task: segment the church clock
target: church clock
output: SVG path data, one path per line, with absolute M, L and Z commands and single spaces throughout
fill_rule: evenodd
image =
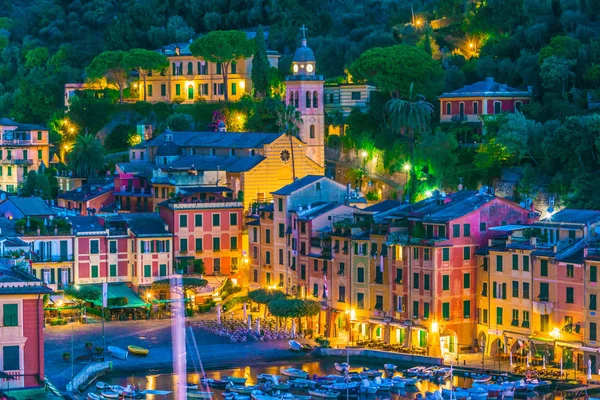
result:
M 289 162 L 290 158 L 290 152 L 287 150 L 285 149 L 281 151 L 280 155 L 280 159 L 285 163 Z

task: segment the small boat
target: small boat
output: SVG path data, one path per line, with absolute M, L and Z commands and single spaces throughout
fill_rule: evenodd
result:
M 260 374 L 258 375 L 257 376 L 257 380 L 260 381 L 270 382 L 274 383 L 278 383 L 279 382 L 281 378 L 279 375 L 271 374 Z
M 227 383 L 232 383 L 238 385 L 243 385 L 246 383 L 247 379 L 248 378 L 242 377 L 236 377 L 224 375 L 224 376 L 221 377 L 221 381 Z
M 467 389 L 469 396 L 472 400 L 483 400 L 487 399 L 489 395 L 487 391 L 485 389 L 477 387 L 474 387 Z
M 349 370 L 350 369 L 350 365 L 347 363 L 345 362 L 340 364 L 338 363 L 334 363 L 334 366 L 337 372 L 343 373 Z
M 473 375 L 472 378 L 473 383 L 480 383 L 487 382 L 491 381 L 491 375 L 483 374 L 475 374 L 477 375 Z
M 312 396 L 322 398 L 326 398 L 333 399 L 337 398 L 340 394 L 340 392 L 327 390 L 317 389 L 312 389 L 307 392 Z
M 314 381 L 309 379 L 296 378 L 289 381 L 288 381 L 292 386 L 301 388 L 305 388 L 309 387 L 311 388 L 316 386 L 317 382 Z
M 87 395 L 87 399 L 90 400 L 102 400 L 102 397 L 100 395 L 93 393 L 88 393 Z
M 210 399 L 212 398 L 213 392 L 196 390 L 187 390 L 187 397 L 190 398 Z
M 98 390 L 105 390 L 110 388 L 110 385 L 104 382 L 100 381 L 96 382 L 96 385 L 95 385 Z
M 102 391 L 101 394 L 103 398 L 112 399 L 118 399 L 121 395 L 121 393 L 113 391 Z
M 250 400 L 251 396 L 245 395 L 241 395 L 237 393 L 231 392 L 225 392 L 221 395 L 227 400 Z
M 136 355 L 144 356 L 148 355 L 149 351 L 148 349 L 138 346 L 133 345 L 129 345 L 128 348 L 129 352 Z
M 418 367 L 413 367 L 408 369 L 404 371 L 405 376 L 409 377 L 414 376 L 412 377 L 416 376 L 424 370 L 427 368 L 420 366 L 416 366 Z
M 451 374 L 451 369 L 446 367 L 442 367 L 444 368 L 438 368 L 434 373 L 433 377 L 437 380 L 444 380 L 450 378 Z
M 224 389 L 228 383 L 221 380 L 217 380 L 209 378 L 204 378 L 200 380 L 201 384 L 201 385 L 205 386 L 207 385 L 211 387 Z M 197 384 L 195 388 L 197 388 Z
M 108 351 L 111 355 L 112 357 L 124 360 L 126 360 L 128 356 L 128 351 L 116 346 L 108 346 Z
M 442 397 L 445 399 L 453 399 L 462 400 L 466 399 L 470 396 L 468 391 L 464 389 L 460 388 L 449 389 L 443 388 L 442 389 Z
M 300 352 L 302 349 L 302 344 L 295 340 L 289 340 L 288 343 L 290 347 L 290 350 Z
M 291 368 L 282 368 L 281 371 L 282 375 L 283 375 L 294 378 L 298 378 L 307 379 L 310 375 L 305 371 L 299 369 Z
M 234 385 L 233 383 L 229 383 L 231 384 L 228 384 L 227 389 L 228 391 L 233 392 L 240 394 L 251 394 L 253 390 L 257 390 L 259 388 L 256 386 L 252 386 Z
M 397 367 L 396 365 L 392 364 L 384 364 L 384 370 L 387 371 L 396 371 Z
M 373 382 L 372 384 L 377 387 L 380 392 L 390 391 L 392 387 L 392 383 L 390 379 L 381 379 L 380 377 L 376 377 Z
M 285 383 L 279 382 L 277 383 L 271 383 L 267 384 L 267 387 L 269 387 L 273 390 L 278 391 L 286 391 L 290 389 L 291 388 L 291 384 L 289 383 Z
M 345 394 L 346 393 L 354 395 L 359 393 L 360 382 L 347 382 L 349 383 L 341 382 L 338 382 L 326 385 L 322 385 L 322 388 L 332 391 L 338 391 Z
M 362 372 L 362 373 L 367 375 L 370 378 L 380 377 L 382 374 L 382 372 L 378 370 L 374 369 L 372 369 L 364 368 Z

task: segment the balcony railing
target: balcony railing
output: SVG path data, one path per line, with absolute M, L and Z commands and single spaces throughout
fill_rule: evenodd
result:
M 33 165 L 33 160 L 27 159 L 19 159 L 9 158 L 11 159 L 6 159 L 0 160 L 0 164 L 5 165 Z
M 46 255 L 34 257 L 34 262 L 38 263 L 43 262 L 69 262 L 73 261 L 73 254 L 65 254 L 63 255 Z

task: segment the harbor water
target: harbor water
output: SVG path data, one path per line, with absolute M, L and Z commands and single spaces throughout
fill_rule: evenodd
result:
M 315 375 L 320 376 L 332 374 L 338 374 L 333 366 L 335 362 L 344 363 L 345 359 L 324 358 L 300 363 L 273 363 L 268 365 L 242 366 L 238 368 L 224 369 L 214 371 L 206 370 L 205 375 L 209 378 L 219 380 L 223 375 L 247 378 L 246 385 L 254 385 L 258 383 L 257 376 L 261 374 L 272 374 L 281 375 L 281 369 L 290 367 L 304 370 L 309 373 L 311 377 Z M 179 384 L 177 375 L 172 374 L 149 371 L 147 374 L 137 374 L 126 376 L 111 374 L 100 377 L 101 381 L 114 385 L 134 385 L 141 389 L 164 390 L 172 390 Z M 451 383 L 447 381 L 442 384 L 438 384 L 428 380 L 422 380 L 414 386 L 404 389 L 393 389 L 389 392 L 379 393 L 372 395 L 361 394 L 359 400 L 400 399 L 415 399 L 419 397 L 419 393 L 425 397 L 425 393 L 451 387 Z M 526 400 L 552 400 L 561 399 L 560 392 L 542 393 L 530 392 Z M 351 360 L 351 371 L 360 371 L 364 368 L 383 370 L 383 365 L 374 363 L 363 362 L 358 365 Z M 467 377 L 453 376 L 452 387 L 471 388 L 471 379 Z M 201 376 L 200 372 L 187 373 L 187 383 L 198 383 Z M 222 389 L 210 388 L 213 393 L 212 400 L 222 400 Z M 291 393 L 307 395 L 306 389 L 292 388 Z M 415 365 L 398 365 L 398 372 L 414 366 Z M 148 396 L 147 399 L 164 399 L 163 396 Z M 345 398 L 346 394 L 342 392 L 339 397 L 340 400 Z M 93 385 L 88 390 L 98 393 Z M 173 395 L 167 395 L 168 400 L 174 399 Z M 284 381 L 287 377 L 282 377 Z

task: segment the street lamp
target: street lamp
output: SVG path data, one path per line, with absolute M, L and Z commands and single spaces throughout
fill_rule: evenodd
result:
M 405 162 L 403 166 L 403 170 L 405 171 L 405 197 L 407 202 L 409 202 L 408 189 L 408 174 L 412 167 L 410 163 L 409 162 Z

